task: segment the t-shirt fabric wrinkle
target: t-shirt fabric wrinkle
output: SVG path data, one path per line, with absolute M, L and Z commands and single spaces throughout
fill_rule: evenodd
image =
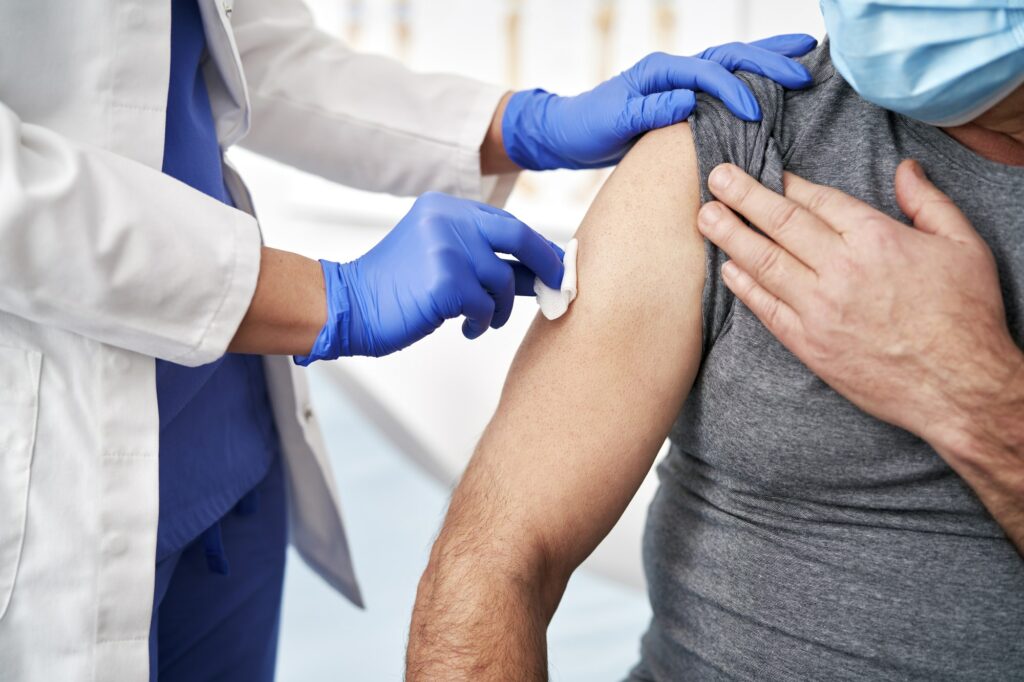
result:
M 867 415 L 826 385 L 789 352 L 723 284 L 719 270 L 728 256 L 707 242 L 707 276 L 703 297 L 703 361 L 693 388 L 672 430 L 672 449 L 659 470 L 661 484 L 650 509 L 643 549 L 653 615 L 632 680 L 947 679 L 996 680 L 1024 679 L 1024 562 L 971 490 L 926 443 L 911 434 Z M 827 42 L 802 60 L 816 78 L 813 88 L 788 92 L 763 78 L 741 73 L 760 101 L 765 116 L 760 123 L 741 122 L 715 100 L 703 95 L 691 120 L 704 201 L 712 199 L 705 182 L 719 163 L 732 162 L 780 193 L 784 169 L 848 193 L 911 226 L 899 210 L 893 192 L 894 171 L 903 158 L 917 158 L 936 185 L 951 196 L 993 250 L 1001 278 L 1009 328 L 1019 346 L 1024 336 L 1024 171 L 978 157 L 938 129 L 879 108 L 860 99 L 831 66 Z

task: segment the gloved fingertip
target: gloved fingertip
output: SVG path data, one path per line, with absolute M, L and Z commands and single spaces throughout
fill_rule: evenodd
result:
M 673 105 L 670 118 L 665 123 L 665 125 L 672 125 L 687 120 L 693 112 L 696 107 L 696 95 L 692 90 L 686 89 L 676 89 L 671 94 L 671 101 Z
M 474 340 L 480 337 L 486 330 L 479 328 L 477 324 L 471 320 L 466 319 L 463 323 L 462 330 L 464 337 L 470 340 Z
M 797 34 L 796 44 L 793 49 L 793 56 L 803 56 L 818 46 L 818 40 L 812 36 L 805 34 Z
M 535 284 L 536 276 L 530 269 L 518 262 L 514 261 L 510 262 L 514 273 L 514 287 L 516 296 L 535 296 L 534 288 Z
M 740 116 L 741 119 L 747 122 L 758 122 L 762 120 L 763 116 L 759 106 L 755 106 L 753 109 L 743 112 Z
M 794 79 L 791 85 L 787 86 L 792 89 L 800 89 L 812 86 L 814 81 L 813 76 L 806 67 L 796 62 L 792 62 L 794 69 Z
M 730 110 L 740 119 L 748 122 L 756 122 L 762 120 L 762 111 L 756 99 L 752 95 L 748 98 L 744 98 L 734 105 L 727 105 Z
M 552 248 L 558 256 L 559 260 L 564 260 L 565 254 L 564 250 L 558 245 L 548 239 L 548 243 Z
M 495 330 L 500 329 L 506 324 L 511 314 L 503 314 L 499 316 L 497 312 L 491 323 L 490 328 Z
M 562 281 L 564 277 L 565 269 L 564 264 L 560 261 L 557 268 L 544 273 L 538 273 L 538 275 L 543 282 L 549 287 L 553 289 L 560 289 Z
M 818 42 L 816 38 L 807 34 L 783 34 L 755 41 L 749 44 L 757 47 L 768 50 L 787 57 L 801 57 L 817 46 Z

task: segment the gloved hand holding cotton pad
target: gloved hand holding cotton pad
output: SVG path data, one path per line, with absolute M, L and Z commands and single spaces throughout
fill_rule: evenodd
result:
M 549 320 L 557 319 L 566 313 L 570 305 L 577 295 L 577 263 L 578 239 L 572 239 L 567 245 L 564 251 L 564 274 L 560 289 L 553 289 L 544 284 L 538 277 L 535 281 L 534 288 L 542 314 Z

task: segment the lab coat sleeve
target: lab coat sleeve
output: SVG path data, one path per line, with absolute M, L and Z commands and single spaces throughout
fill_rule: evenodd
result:
M 454 75 L 413 73 L 392 58 L 358 53 L 315 27 L 311 15 L 301 0 L 238 0 L 231 20 L 248 85 L 252 109 L 252 127 L 241 145 L 305 171 L 356 188 L 413 196 L 432 189 L 501 205 L 513 187 L 515 175 L 481 177 L 479 148 L 505 89 Z
M 12 110 L 0 103 L 0 310 L 46 326 L 65 329 L 107 344 L 188 365 L 204 364 L 223 354 L 251 301 L 259 268 L 260 234 L 253 217 L 226 206 L 145 165 L 100 149 L 81 146 L 46 128 L 22 122 Z

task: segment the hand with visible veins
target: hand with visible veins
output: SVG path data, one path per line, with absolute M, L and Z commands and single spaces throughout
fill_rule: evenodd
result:
M 917 229 L 912 229 L 845 193 L 785 174 L 785 197 L 772 192 L 735 166 L 725 164 L 713 170 L 708 182 L 718 200 L 703 205 L 698 220 L 700 231 L 732 258 L 722 268 L 723 281 L 784 345 L 833 388 L 873 416 L 910 431 L 927 441 L 976 491 L 1016 545 L 1024 553 L 1024 355 L 1009 334 L 994 258 L 989 248 L 950 199 L 930 183 L 918 163 L 906 160 L 896 171 L 896 200 Z M 746 226 L 729 207 L 758 227 L 763 235 Z

